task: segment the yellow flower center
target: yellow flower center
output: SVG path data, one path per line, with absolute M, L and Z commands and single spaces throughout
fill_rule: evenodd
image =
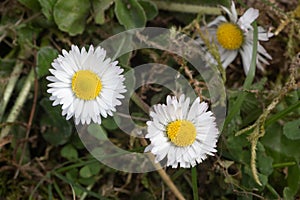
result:
M 167 125 L 167 135 L 168 137 L 171 141 L 174 144 L 181 147 L 189 146 L 189 145 L 193 144 L 196 138 L 196 129 L 194 125 L 190 121 L 184 120 L 177 120 L 172 122 Z
M 225 49 L 230 50 L 234 50 L 238 49 L 242 46 L 244 39 L 243 32 L 239 27 L 238 25 L 231 23 L 223 23 L 218 26 L 216 34 L 217 38 L 217 39 L 220 45 Z
M 92 100 L 96 98 L 99 94 L 102 88 L 101 80 L 99 79 L 98 75 L 91 71 L 87 70 L 79 70 L 73 75 L 72 80 L 72 89 L 76 96 L 81 99 L 86 100 Z

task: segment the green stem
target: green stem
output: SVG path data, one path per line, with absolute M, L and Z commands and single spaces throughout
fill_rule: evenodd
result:
M 192 181 L 193 197 L 194 200 L 198 200 L 199 199 L 198 194 L 197 178 L 197 171 L 196 167 L 194 167 L 191 169 Z
M 90 191 L 84 187 L 83 187 L 79 184 L 78 183 L 68 179 L 62 175 L 58 173 L 54 172 L 53 173 L 54 177 L 55 176 L 64 182 L 68 183 L 69 184 L 73 187 L 76 187 L 82 190 L 84 191 L 82 192 L 86 192 L 89 195 L 98 199 L 108 200 L 107 198 L 102 196 L 99 194 L 92 191 Z
M 28 96 L 28 94 L 30 91 L 31 85 L 33 84 L 34 78 L 34 70 L 32 69 L 28 75 L 26 79 L 22 89 L 18 96 L 14 105 L 11 110 L 6 122 L 11 123 L 9 122 L 14 122 L 17 118 Z M 0 139 L 7 136 L 10 131 L 11 127 L 12 126 L 5 126 L 2 130 L 0 135 Z
M 277 199 L 281 199 L 280 196 L 272 186 L 268 183 L 267 182 L 266 187 Z
M 19 77 L 23 68 L 23 62 L 17 60 L 13 70 L 10 76 L 10 78 L 3 95 L 3 98 L 0 104 L 0 122 L 1 122 L 6 108 L 7 104 L 8 103 L 14 88 Z
M 256 66 L 257 51 L 258 35 L 257 25 L 255 21 L 253 24 L 254 31 L 253 32 L 253 47 L 251 63 L 250 68 L 243 86 L 244 91 L 241 91 L 239 95 L 233 105 L 235 106 L 231 109 L 231 111 L 226 118 L 224 123 L 224 127 L 226 127 L 233 118 L 238 112 L 245 98 L 247 93 L 245 92 L 246 91 L 249 90 L 252 83 L 254 79 Z
M 284 117 L 285 116 L 299 107 L 300 107 L 300 101 L 298 101 L 298 102 L 281 111 L 277 113 L 272 116 L 266 121 L 265 126 L 266 127 L 277 121 L 279 119 Z
M 272 167 L 275 168 L 281 168 L 291 166 L 293 166 L 297 164 L 296 162 L 284 162 L 286 163 L 281 163 L 273 164 Z
M 59 196 L 59 197 L 61 200 L 65 200 L 66 199 L 62 192 L 60 188 L 57 184 L 55 180 L 54 179 L 53 186 L 54 184 L 54 188 Z
M 158 9 L 163 10 L 179 12 L 190 13 L 197 13 L 215 15 L 220 15 L 221 13 L 221 12 L 220 8 L 214 7 L 205 6 L 190 4 L 175 3 L 170 1 L 167 2 L 163 1 L 153 1 L 151 2 L 155 3 L 158 8 Z
M 131 98 L 136 105 L 140 108 L 146 113 L 149 113 L 150 109 L 148 105 L 140 99 L 140 97 L 135 93 L 133 93 Z

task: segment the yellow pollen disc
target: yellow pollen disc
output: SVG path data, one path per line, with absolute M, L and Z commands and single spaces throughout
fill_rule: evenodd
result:
M 79 70 L 73 75 L 72 80 L 72 89 L 76 96 L 81 99 L 86 100 L 92 100 L 96 98 L 99 94 L 102 88 L 101 80 L 99 79 L 98 75 L 91 71 L 87 70 Z
M 196 129 L 194 125 L 190 121 L 184 120 L 177 120 L 172 122 L 167 125 L 167 135 L 171 142 L 177 146 L 184 147 L 193 144 L 196 138 Z
M 238 25 L 231 23 L 223 23 L 219 25 L 219 26 L 216 33 L 217 39 L 220 45 L 225 49 L 230 50 L 234 50 L 238 49 L 242 46 L 244 39 L 243 32 L 238 26 Z

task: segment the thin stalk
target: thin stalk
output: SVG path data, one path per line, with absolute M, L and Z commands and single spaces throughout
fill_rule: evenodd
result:
M 293 161 L 293 162 L 278 163 L 272 165 L 273 168 L 280 168 L 292 166 L 296 165 L 297 163 Z
M 198 13 L 212 15 L 220 15 L 221 13 L 221 12 L 220 8 L 214 7 L 205 6 L 192 4 L 188 4 L 176 3 L 169 1 L 168 2 L 162 1 L 153 1 L 151 2 L 155 3 L 158 8 L 158 9 L 163 10 L 179 12 L 190 13 Z
M 256 66 L 257 51 L 258 31 L 256 22 L 254 22 L 253 25 L 254 30 L 253 33 L 253 47 L 251 63 L 250 68 L 244 83 L 243 85 L 243 89 L 245 90 L 249 90 L 252 83 L 254 79 Z M 244 91 L 242 91 L 237 98 L 237 99 L 233 105 L 235 105 L 234 106 L 231 110 L 226 118 L 224 123 L 224 127 L 226 127 L 233 118 L 238 112 L 245 98 L 247 93 Z
M 150 154 L 148 155 L 151 161 L 153 161 L 152 163 L 153 165 L 156 169 L 162 179 L 169 188 L 179 200 L 185 200 L 184 196 L 182 194 L 178 189 L 170 177 L 166 172 L 161 166 L 159 163 L 155 163 L 154 160 L 154 155 Z M 147 146 L 148 144 L 145 138 L 140 138 L 140 141 L 143 146 Z
M 194 200 L 199 200 L 198 193 L 197 178 L 197 171 L 196 167 L 194 167 L 191 169 L 192 181 L 193 197 Z
M 282 118 L 291 112 L 295 111 L 299 106 L 300 108 L 300 101 L 298 101 L 298 102 L 281 111 L 277 113 L 272 116 L 267 120 L 266 121 L 265 125 L 266 127 L 273 123 Z
M 150 109 L 150 108 L 145 102 L 141 100 L 139 96 L 135 93 L 133 93 L 131 98 L 133 101 L 134 102 L 138 105 L 137 106 L 141 108 L 145 113 L 149 113 Z
M 280 196 L 274 188 L 268 183 L 267 182 L 266 187 L 274 196 L 275 197 L 278 199 L 281 199 Z
M 17 118 L 27 98 L 34 80 L 34 70 L 32 69 L 28 75 L 26 79 L 22 89 L 18 96 L 14 105 L 11 110 L 6 122 L 10 123 L 15 121 Z M 7 136 L 10 131 L 11 127 L 12 126 L 7 126 L 3 128 L 0 135 L 0 139 L 1 139 Z

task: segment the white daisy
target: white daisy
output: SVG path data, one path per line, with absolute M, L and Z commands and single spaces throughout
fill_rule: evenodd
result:
M 215 119 L 211 111 L 207 111 L 208 105 L 204 102 L 200 102 L 200 97 L 196 98 L 192 105 L 189 107 L 190 98 L 181 95 L 178 101 L 176 97 L 167 96 L 167 104 L 158 104 L 153 106 L 153 109 L 150 113 L 152 120 L 147 122 L 148 127 L 146 136 L 145 137 L 150 139 L 151 143 L 145 148 L 145 152 L 151 151 L 155 156 L 155 161 L 159 162 L 166 158 L 167 160 L 167 166 L 171 166 L 175 168 L 179 165 L 184 168 L 192 167 L 201 162 L 209 155 L 213 155 L 216 150 L 216 145 L 219 133 L 219 132 L 216 126 Z
M 112 112 L 116 111 L 115 107 L 122 103 L 117 99 L 121 99 L 125 97 L 120 94 L 126 92 L 124 84 L 124 77 L 120 74 L 124 71 L 117 65 L 118 61 L 111 62 L 110 58 L 105 59 L 106 55 L 106 51 L 100 47 L 95 48 L 91 45 L 87 52 L 85 48 L 80 49 L 73 44 L 69 52 L 63 50 L 61 55 L 52 62 L 53 69 L 49 69 L 49 70 L 53 76 L 48 76 L 47 79 L 53 83 L 48 84 L 49 89 L 46 91 L 51 94 L 50 100 L 54 101 L 53 106 L 60 104 L 62 105 L 62 116 L 66 115 L 67 120 L 74 116 L 75 124 L 90 124 L 92 120 L 95 123 L 101 124 L 101 116 L 106 117 L 108 115 L 112 116 Z
M 259 15 L 259 11 L 256 9 L 250 8 L 238 19 L 237 13 L 234 2 L 232 0 L 231 8 L 230 10 L 222 6 L 222 9 L 227 13 L 229 17 L 229 21 L 223 16 L 219 16 L 214 20 L 207 25 L 207 29 L 211 42 L 215 42 L 218 47 L 222 64 L 225 69 L 237 56 L 238 52 L 241 54 L 243 65 L 244 71 L 246 75 L 249 70 L 252 56 L 253 42 L 253 28 L 251 24 Z M 263 64 L 269 64 L 267 60 L 272 58 L 260 43 L 258 42 L 257 55 L 257 67 L 263 71 Z M 258 26 L 258 41 L 264 41 L 268 41 L 274 34 L 266 32 L 262 27 Z M 211 63 L 216 64 L 211 55 L 207 55 L 207 57 Z M 203 41 L 199 40 L 202 45 Z

